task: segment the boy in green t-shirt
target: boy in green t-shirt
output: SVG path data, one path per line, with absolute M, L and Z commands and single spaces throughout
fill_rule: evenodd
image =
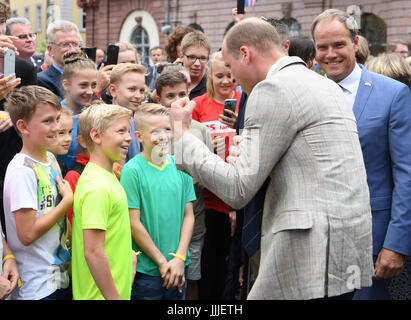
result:
M 118 180 L 113 172 L 113 165 L 114 161 L 125 159 L 131 141 L 129 120 L 131 116 L 131 111 L 116 105 L 97 104 L 89 107 L 80 114 L 78 122 L 79 134 L 85 143 L 90 154 L 90 159 L 78 181 L 75 192 L 73 210 L 72 251 L 72 267 L 73 299 L 78 300 L 119 299 L 130 299 L 133 275 L 135 271 L 136 257 L 133 253 L 130 240 L 131 232 L 126 195 Z
M 187 300 L 198 300 L 198 282 L 201 278 L 201 258 L 206 230 L 205 219 L 205 208 L 203 196 L 203 187 L 193 179 L 195 193 L 197 198 L 193 203 L 193 208 L 195 219 L 193 234 L 189 247 L 191 262 L 187 270 L 187 274 L 186 278 L 187 282 L 186 297 Z M 183 97 L 188 97 L 188 80 L 190 77 L 188 70 L 180 65 L 172 65 L 164 68 L 160 75 L 157 79 L 155 84 L 156 88 L 157 100 L 160 104 L 170 109 L 173 102 Z M 189 131 L 197 137 L 210 151 L 214 152 L 211 136 L 208 128 L 202 123 L 192 120 Z M 171 147 L 171 154 L 174 154 L 173 145 Z
M 143 251 L 140 256 L 132 291 L 132 299 L 169 300 L 185 299 L 185 268 L 190 262 L 188 247 L 193 233 L 194 221 L 193 207 L 191 201 L 196 200 L 192 179 L 189 175 L 176 169 L 173 158 L 168 154 L 171 141 L 171 127 L 168 109 L 158 104 L 143 104 L 135 111 L 134 118 L 137 138 L 143 147 L 143 151 L 125 164 L 121 173 L 121 183 L 127 195 L 134 249 Z

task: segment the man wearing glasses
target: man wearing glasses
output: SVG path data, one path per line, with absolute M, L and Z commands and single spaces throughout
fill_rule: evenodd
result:
M 30 61 L 36 49 L 36 34 L 32 32 L 31 26 L 29 20 L 25 18 L 15 18 L 11 18 L 6 21 L 6 35 L 16 36 L 16 39 L 13 39 L 13 42 L 16 47 L 20 57 L 26 60 Z
M 61 84 L 64 63 L 63 59 L 63 55 L 70 50 L 79 50 L 81 45 L 79 29 L 74 23 L 64 20 L 57 20 L 47 27 L 47 42 L 48 40 L 47 48 L 54 63 L 46 70 L 38 74 L 38 83 L 39 85 L 47 88 L 57 95 L 60 99 L 64 99 L 64 90 Z
M 188 69 L 191 77 L 191 84 L 189 88 L 190 96 L 190 100 L 207 92 L 206 84 L 207 82 L 206 68 L 210 52 L 210 44 L 208 39 L 201 31 L 193 31 L 184 36 L 181 43 L 181 57 L 184 67 Z
M 388 44 L 388 53 L 392 53 L 397 55 L 405 59 L 407 58 L 409 54 L 408 45 L 405 41 L 398 39 L 397 39 L 390 41 Z

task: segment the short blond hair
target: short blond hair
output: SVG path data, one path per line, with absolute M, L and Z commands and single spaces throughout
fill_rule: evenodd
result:
M 133 51 L 136 55 L 137 58 L 138 52 L 137 50 L 131 43 L 127 42 L 119 42 L 115 44 L 115 45 L 119 47 L 119 52 L 129 51 Z
M 134 114 L 134 119 L 135 129 L 138 130 L 142 130 L 144 127 L 148 116 L 164 116 L 169 117 L 170 113 L 169 109 L 165 107 L 160 104 L 152 103 L 146 103 L 138 107 Z
M 106 104 L 93 104 L 86 109 L 80 113 L 78 121 L 78 130 L 79 134 L 82 138 L 88 149 L 88 150 L 92 151 L 94 147 L 94 143 L 91 138 L 90 133 L 92 129 L 97 129 L 99 133 L 104 133 L 112 124 L 116 120 L 120 118 L 125 117 L 131 118 L 132 112 L 126 108 L 122 107 L 118 105 Z
M 112 70 L 110 74 L 110 84 L 117 84 L 121 79 L 123 75 L 129 72 L 133 72 L 145 75 L 147 70 L 144 66 L 132 63 L 123 63 L 116 65 Z

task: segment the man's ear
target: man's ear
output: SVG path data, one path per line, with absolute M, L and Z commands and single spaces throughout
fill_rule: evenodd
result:
M 161 104 L 161 98 L 156 94 L 154 98 L 156 98 L 154 100 L 159 104 Z
M 244 62 L 244 63 L 248 64 L 251 60 L 251 52 L 248 46 L 243 45 L 243 46 L 240 47 L 240 58 L 242 58 Z
M 353 40 L 354 46 L 354 50 L 357 54 L 357 52 L 359 48 L 359 37 L 360 36 L 356 35 L 354 41 Z
M 90 137 L 94 144 L 95 143 L 96 145 L 100 145 L 102 140 L 101 138 L 101 134 L 96 128 L 92 128 L 94 129 L 91 129 L 90 133 Z
M 285 54 L 288 55 L 288 51 L 290 46 L 290 40 L 287 40 L 283 42 L 283 49 Z
M 53 58 L 54 56 L 54 52 L 52 51 L 52 47 L 49 43 L 47 46 L 47 51 L 49 52 L 49 56 Z

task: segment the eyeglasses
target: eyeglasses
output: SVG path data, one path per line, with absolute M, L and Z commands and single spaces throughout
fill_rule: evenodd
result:
M 194 55 L 188 55 L 184 54 L 184 56 L 186 56 L 189 62 L 194 63 L 198 60 L 200 61 L 200 63 L 204 64 L 208 62 L 209 58 L 208 56 L 204 56 L 198 57 Z
M 56 46 L 66 49 L 71 47 L 74 48 L 80 48 L 80 47 L 82 43 L 80 42 L 64 42 L 59 44 L 55 43 L 51 43 L 54 44 Z
M 22 34 L 15 36 L 17 37 L 21 40 L 29 40 L 27 39 L 32 38 L 34 41 L 36 38 L 36 33 L 28 33 L 26 34 Z

